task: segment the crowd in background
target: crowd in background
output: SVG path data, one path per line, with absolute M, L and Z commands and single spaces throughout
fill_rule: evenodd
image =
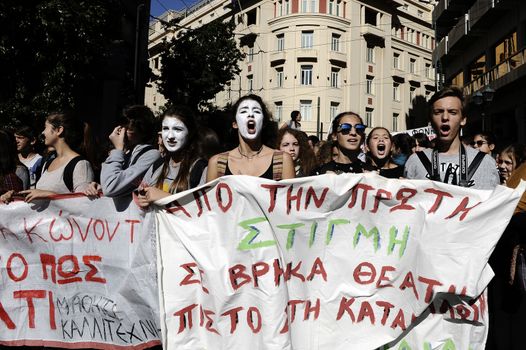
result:
M 28 202 L 64 193 L 81 193 L 88 196 L 105 196 L 114 198 L 117 208 L 126 208 L 134 198 L 140 206 L 147 207 L 159 199 L 200 185 L 224 175 L 248 175 L 277 180 L 331 173 L 335 174 L 373 172 L 388 178 L 427 178 L 461 186 L 492 190 L 497 184 L 517 186 L 518 179 L 526 177 L 526 147 L 520 143 L 505 144 L 505 140 L 496 140 L 491 133 L 481 132 L 471 137 L 461 137 L 461 130 L 466 121 L 463 96 L 455 89 L 438 92 L 430 101 L 431 112 L 430 121 L 438 136 L 433 140 L 423 133 L 411 135 L 403 132 L 393 135 L 386 127 L 369 128 L 358 114 L 351 111 L 338 114 L 332 122 L 328 140 L 322 140 L 301 130 L 301 115 L 297 110 L 292 112 L 290 121 L 280 125 L 273 121 L 264 102 L 258 95 L 245 95 L 233 106 L 229 122 L 231 129 L 227 135 L 198 123 L 197 112 L 182 106 L 168 108 L 158 119 L 147 106 L 132 106 L 124 110 L 118 124 L 108 137 L 109 145 L 107 151 L 99 143 L 95 149 L 88 124 L 82 122 L 71 112 L 54 113 L 47 116 L 43 131 L 24 125 L 0 133 L 0 200 L 5 203 L 19 198 Z M 511 243 L 507 242 L 497 254 L 495 266 L 505 265 Z M 460 172 L 463 154 L 472 162 L 466 175 Z M 526 205 L 522 200 L 517 213 L 526 213 Z M 516 229 L 512 235 L 514 244 L 524 239 L 516 236 Z M 442 163 L 436 164 L 438 157 Z

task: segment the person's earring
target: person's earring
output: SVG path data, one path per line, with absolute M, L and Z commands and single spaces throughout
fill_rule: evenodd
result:
M 461 126 L 460 131 L 460 137 L 463 137 L 463 129 Z

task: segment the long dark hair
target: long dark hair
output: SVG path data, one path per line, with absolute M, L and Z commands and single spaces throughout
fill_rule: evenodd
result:
M 314 152 L 308 143 L 308 139 L 307 135 L 303 132 L 298 130 L 286 127 L 288 128 L 281 128 L 278 132 L 277 138 L 276 149 L 279 149 L 283 138 L 287 133 L 291 135 L 297 139 L 299 146 L 299 152 L 298 157 L 296 162 L 300 167 L 302 176 L 309 176 L 314 168 L 317 166 L 316 156 L 315 156 Z
M 188 134 L 186 142 L 182 149 L 178 151 L 183 155 L 178 173 L 170 186 L 169 191 L 171 193 L 176 193 L 189 189 L 189 183 L 191 168 L 193 164 L 199 156 L 196 140 L 197 131 L 197 127 L 194 114 L 191 109 L 184 106 L 174 106 L 166 110 L 162 115 L 161 122 L 168 117 L 172 117 L 176 118 L 184 124 L 188 130 Z M 167 152 L 163 160 L 163 165 L 161 173 L 156 182 L 156 187 L 162 189 L 164 181 L 168 174 L 170 165 L 169 164 L 173 154 Z
M 248 100 L 253 100 L 259 103 L 261 107 L 263 115 L 263 125 L 261 133 L 261 137 L 262 143 L 272 148 L 274 147 L 278 128 L 277 123 L 273 121 L 272 116 L 265 103 L 260 96 L 254 94 L 250 94 L 242 97 L 232 106 L 232 114 L 231 118 L 232 122 L 236 121 L 236 116 L 239 106 L 243 101 Z

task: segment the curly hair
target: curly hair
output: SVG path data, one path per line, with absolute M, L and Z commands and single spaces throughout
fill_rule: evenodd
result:
M 300 172 L 303 176 L 307 176 L 311 174 L 312 170 L 317 166 L 316 158 L 314 152 L 308 143 L 308 139 L 307 135 L 303 132 L 298 130 L 286 127 L 288 128 L 282 128 L 278 131 L 277 140 L 275 148 L 279 149 L 283 138 L 286 134 L 290 134 L 297 139 L 299 146 L 299 153 L 297 159 L 295 163 L 300 166 Z

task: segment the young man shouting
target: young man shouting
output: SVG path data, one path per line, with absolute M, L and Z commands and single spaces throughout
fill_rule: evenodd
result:
M 405 177 L 409 179 L 430 179 L 450 184 L 479 189 L 494 189 L 500 182 L 494 160 L 488 155 L 463 145 L 460 139 L 460 130 L 466 123 L 464 99 L 462 91 L 455 87 L 446 87 L 433 95 L 429 102 L 430 108 L 430 121 L 437 135 L 435 147 L 412 155 L 408 160 L 405 166 Z

